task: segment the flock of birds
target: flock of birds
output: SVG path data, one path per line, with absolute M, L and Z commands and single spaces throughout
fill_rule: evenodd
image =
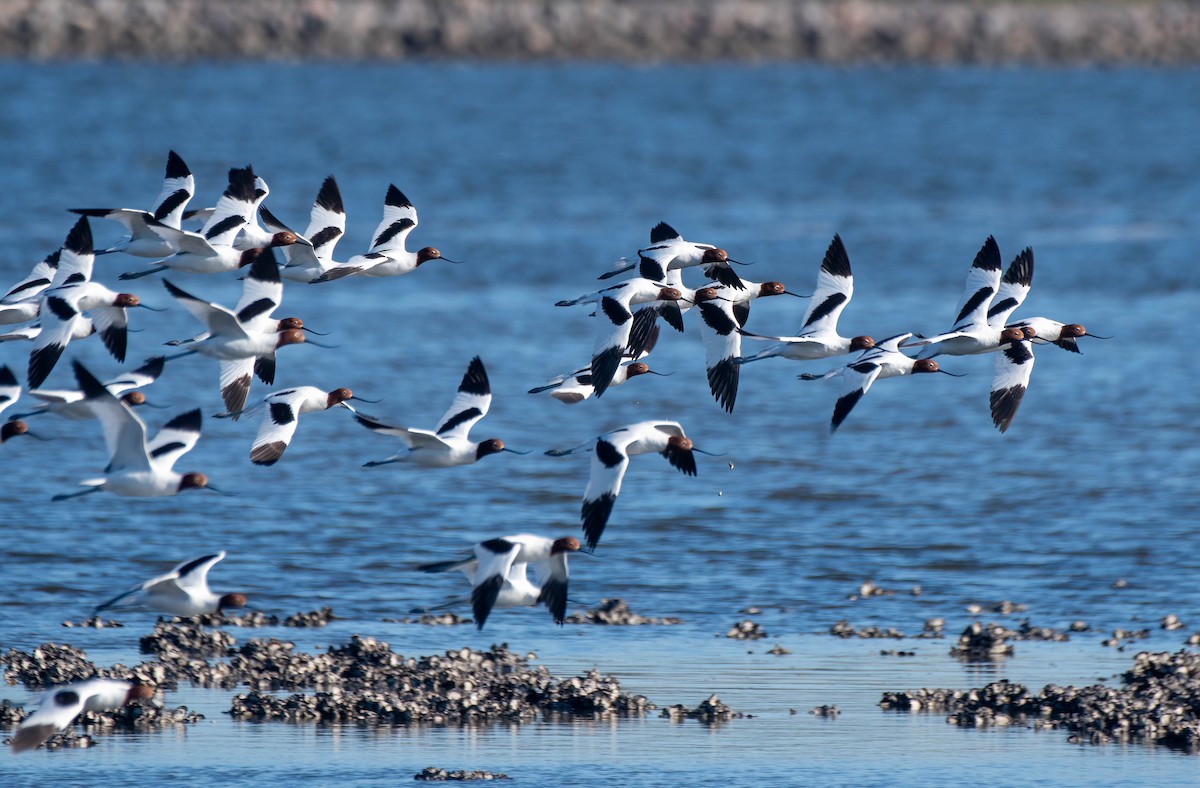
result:
M 400 439 L 402 450 L 369 466 L 401 462 L 437 469 L 474 463 L 491 454 L 511 452 L 498 437 L 474 442 L 469 432 L 489 411 L 492 394 L 482 359 L 472 358 L 448 409 L 432 429 L 391 425 L 360 412 L 350 403 L 363 400 L 345 388 L 296 387 L 275 391 L 246 408 L 253 377 L 273 386 L 277 353 L 284 347 L 313 341 L 300 318 L 278 316 L 285 281 L 318 284 L 353 276 L 386 277 L 407 274 L 442 255 L 434 246 L 408 252 L 406 238 L 417 225 L 417 211 L 401 191 L 390 185 L 370 249 L 339 263 L 332 258 L 347 221 L 334 177 L 324 180 L 303 235 L 288 228 L 262 204 L 270 190 L 249 166 L 229 170 L 228 186 L 212 209 L 188 212 L 195 181 L 183 159 L 171 151 L 160 196 L 150 209 L 83 209 L 62 245 L 0 296 L 0 341 L 29 340 L 25 395 L 37 401 L 35 408 L 11 418 L 0 429 L 0 443 L 30 432 L 25 420 L 39 413 L 99 422 L 110 460 L 100 476 L 81 481 L 81 491 L 54 496 L 56 501 L 103 491 L 126 497 L 168 496 L 190 489 L 216 489 L 204 474 L 173 469 L 201 437 L 201 409 L 194 408 L 169 420 L 152 438 L 135 409 L 147 403 L 141 389 L 154 382 L 167 364 L 194 353 L 216 359 L 225 418 L 263 413 L 248 457 L 264 467 L 281 461 L 303 414 L 342 407 L 369 430 Z M 646 361 L 660 339 L 659 317 L 675 331 L 684 331 L 684 314 L 695 310 L 704 344 L 709 388 L 720 407 L 734 411 L 742 366 L 768 358 L 810 361 L 857 353 L 850 362 L 821 374 L 801 373 L 800 380 L 837 380 L 840 386 L 830 425 L 836 431 L 877 379 L 943 371 L 934 356 L 996 354 L 989 401 L 992 421 L 1002 433 L 1010 427 L 1031 377 L 1034 345 L 1051 344 L 1076 353 L 1085 327 L 1040 317 L 1008 322 L 1030 290 L 1034 265 L 1032 249 L 1022 250 L 1005 270 L 995 238 L 987 238 L 972 264 L 949 330 L 931 337 L 908 332 L 877 341 L 868 336 L 841 337 L 837 324 L 854 291 L 849 258 L 841 238 L 835 235 L 820 266 L 812 296 L 799 296 L 778 282 L 754 283 L 739 276 L 725 249 L 688 241 L 664 222 L 652 228 L 649 242 L 636 259 L 599 277 L 634 274 L 618 283 L 557 304 L 591 306 L 595 337 L 589 364 L 530 390 L 569 404 L 581 402 L 652 371 Z M 545 605 L 558 625 L 566 616 L 569 553 L 595 551 L 611 516 L 631 456 L 656 453 L 685 475 L 696 476 L 696 447 L 677 421 L 648 420 L 607 432 L 575 448 L 548 450 L 552 457 L 591 452 L 591 468 L 580 511 L 583 539 L 520 534 L 484 540 L 463 558 L 419 566 L 423 572 L 463 571 L 472 586 L 468 600 L 481 630 L 493 609 Z M 204 329 L 193 337 L 168 341 L 178 353 L 148 359 L 135 369 L 102 382 L 77 360 L 71 362 L 78 390 L 41 390 L 69 344 L 96 335 L 117 363 L 125 363 L 130 309 L 147 308 L 136 294 L 115 292 L 92 278 L 95 256 L 118 253 L 153 260 L 150 267 L 120 275 L 125 282 L 157 273 L 244 273 L 241 299 L 232 307 L 212 303 L 163 278 L 164 288 Z M 246 605 L 245 595 L 212 593 L 207 574 L 225 552 L 190 559 L 96 608 L 135 603 L 187 618 Z M 10 741 L 14 752 L 36 747 L 83 712 L 146 699 L 152 688 L 109 679 L 92 679 L 49 691 Z M 811 298 L 796 336 L 763 336 L 745 330 L 753 300 L 780 295 Z M 127 236 L 109 248 L 94 249 L 91 219 L 109 219 L 123 224 Z M 0 412 L 19 401 L 23 388 L 11 368 L 0 365 Z M 700 269 L 708 279 L 695 288 L 684 284 L 684 269 Z M 742 354 L 742 339 L 765 344 L 756 352 Z M 183 229 L 188 221 L 202 223 L 197 232 Z

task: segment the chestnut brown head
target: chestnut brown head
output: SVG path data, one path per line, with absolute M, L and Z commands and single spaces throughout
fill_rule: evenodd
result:
M 486 456 L 505 451 L 505 447 L 501 439 L 493 438 L 482 442 L 477 446 L 476 455 L 476 461 Z
M 1022 341 L 1025 337 L 1025 333 L 1023 329 L 1018 327 L 1005 328 L 1000 335 L 1001 344 L 1018 341 Z
M 703 264 L 716 264 L 723 263 L 728 261 L 728 255 L 726 251 L 718 248 L 704 250 L 702 257 Z
M 279 320 L 277 327 L 277 332 L 281 331 L 303 329 L 304 325 L 302 319 L 295 317 L 290 317 Z
M 199 472 L 192 472 L 184 474 L 180 482 L 179 491 L 181 492 L 188 489 L 201 489 L 207 486 L 208 482 L 206 475 Z
M 128 308 L 131 307 L 137 307 L 140 301 L 137 295 L 125 293 L 119 293 L 116 298 L 113 305 L 115 306 Z
M 416 252 L 416 265 L 419 266 L 427 261 L 441 258 L 441 253 L 436 247 L 425 247 Z
M 641 362 L 635 362 L 626 366 L 626 375 L 627 379 L 651 372 L 648 364 Z
M 672 301 L 680 299 L 682 295 L 681 291 L 677 288 L 671 287 L 663 287 L 658 294 L 660 300 L 668 300 Z
M 937 362 L 932 359 L 919 359 L 914 362 L 913 371 L 914 374 L 921 373 L 929 373 L 938 372 L 939 368 Z
M 1036 329 L 1032 326 L 1023 326 L 1021 330 L 1022 330 L 1024 338 L 1028 340 L 1036 337 L 1037 333 Z
M 668 440 L 668 447 L 681 451 L 690 451 L 693 447 L 692 441 L 688 438 L 684 436 L 671 436 Z
M 328 393 L 326 408 L 330 408 L 342 402 L 352 399 L 353 395 L 351 390 L 347 388 L 339 388 Z
M 1086 330 L 1084 326 L 1080 324 L 1067 324 L 1062 327 L 1061 331 L 1060 338 L 1078 338 L 1086 335 Z
M 219 613 L 226 608 L 244 608 L 247 601 L 245 595 L 240 593 L 232 593 L 224 595 L 218 600 L 217 611 Z
M 143 702 L 149 700 L 155 696 L 155 687 L 150 684 L 139 683 L 132 686 L 127 693 L 124 703 L 128 704 L 136 702 Z
M 297 236 L 292 231 L 282 231 L 272 235 L 269 246 L 273 247 L 286 246 L 296 244 L 298 240 Z
M 555 555 L 568 552 L 575 552 L 581 549 L 580 543 L 576 538 L 568 536 L 560 538 L 554 541 L 551 547 L 551 555 Z
M 139 391 L 134 391 L 123 394 L 120 398 L 123 402 L 131 407 L 135 407 L 145 403 L 145 395 Z
M 786 289 L 783 283 L 779 282 L 767 282 L 761 284 L 759 290 L 759 296 L 761 297 L 778 295 L 786 293 Z
M 305 336 L 302 330 L 290 329 L 277 333 L 277 347 L 282 347 L 287 345 L 303 343 L 305 340 Z
M 717 299 L 719 296 L 717 289 L 714 287 L 705 287 L 696 290 L 694 301 L 698 304 Z
M 850 344 L 850 352 L 857 351 L 866 350 L 874 347 L 875 345 L 873 338 L 867 335 L 862 335 L 852 338 Z
M 18 435 L 25 434 L 28 430 L 27 424 L 19 420 L 11 420 L 4 423 L 0 430 L 0 444 Z

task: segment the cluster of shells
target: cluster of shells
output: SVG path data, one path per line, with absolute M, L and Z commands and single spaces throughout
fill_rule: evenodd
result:
M 576 613 L 569 616 L 565 619 L 566 623 L 628 626 L 641 625 L 676 625 L 682 623 L 682 619 L 674 617 L 649 617 L 633 612 L 625 601 L 619 598 L 602 598 L 597 606 L 582 613 Z
M 261 650 L 255 685 L 269 684 L 264 689 L 311 687 L 317 692 L 282 697 L 258 690 L 234 698 L 230 713 L 236 718 L 304 720 L 397 724 L 472 724 L 502 720 L 525 721 L 544 716 L 640 715 L 655 707 L 645 697 L 622 692 L 617 680 L 592 671 L 585 675 L 561 680 L 553 677 L 545 667 L 529 665 L 528 658 L 512 652 L 503 644 L 481 651 L 464 648 L 440 655 L 410 658 L 392 652 L 388 644 L 356 636 L 349 644 L 318 655 L 299 654 L 277 641 L 257 645 Z
M 1031 724 L 1036 728 L 1064 728 L 1072 732 L 1071 741 L 1096 743 L 1137 741 L 1156 743 L 1191 752 L 1200 751 L 1200 654 L 1181 651 L 1174 653 L 1138 653 L 1131 668 L 1122 674 L 1122 687 L 1112 687 L 1100 684 L 1081 688 L 1048 685 L 1036 694 L 1021 684 L 1000 681 L 972 690 L 925 689 L 884 693 L 880 707 L 899 711 L 947 713 L 949 723 L 964 727 L 985 727 Z

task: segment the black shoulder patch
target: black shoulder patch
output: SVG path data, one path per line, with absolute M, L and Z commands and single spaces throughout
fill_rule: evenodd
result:
M 998 302 L 993 303 L 989 309 L 987 315 L 989 319 L 998 314 L 1004 311 L 1012 309 L 1017 305 L 1015 298 L 1006 298 Z
M 406 217 L 393 222 L 375 238 L 372 244 L 372 248 L 376 247 L 390 240 L 400 233 L 415 226 L 415 222 Z
M 291 406 L 285 403 L 271 403 L 269 408 L 271 421 L 277 425 L 285 425 L 296 421 L 295 414 Z
M 808 319 L 804 325 L 805 329 L 817 321 L 831 314 L 834 309 L 843 304 L 848 300 L 846 294 L 838 292 L 831 295 L 814 308 Z
M 644 255 L 639 255 L 639 265 L 638 263 L 639 274 L 642 278 L 649 279 L 653 281 L 661 281 L 665 278 L 666 274 L 664 266 L 654 259 Z
M 471 361 L 458 389 L 459 392 L 480 395 L 490 395 L 490 386 L 486 371 L 480 357 L 476 356 Z
M 618 450 L 615 445 L 604 439 L 599 439 L 596 444 L 595 451 L 596 456 L 606 467 L 611 468 L 616 467 L 626 460 L 626 456 Z
M 1015 365 L 1023 365 L 1033 359 L 1033 354 L 1025 341 L 1012 343 L 1003 350 L 1004 355 Z
M 827 250 L 821 266 L 822 270 L 834 276 L 844 277 L 848 278 L 852 276 L 849 259 L 843 243 L 836 233 Z
M 995 292 L 993 288 L 989 286 L 978 289 L 967 301 L 955 320 L 956 324 L 986 301 L 994 296 Z
M 43 287 L 50 284 L 50 280 L 45 278 L 40 278 L 27 281 L 16 286 L 7 293 L 5 297 L 9 297 L 35 287 Z
M 632 315 L 619 301 L 608 296 L 603 296 L 600 303 L 602 311 L 613 324 L 619 326 L 631 319 Z
M 650 244 L 662 243 L 680 237 L 679 233 L 675 229 L 665 222 L 660 222 L 650 230 Z
M 309 240 L 314 248 L 318 248 L 340 237 L 344 233 L 341 229 L 335 226 L 328 226 L 315 233 Z
M 157 220 L 161 221 L 173 211 L 190 200 L 192 195 L 185 189 L 179 189 L 166 197 L 155 209 L 152 215 Z
M 701 315 L 705 323 L 719 335 L 727 336 L 736 330 L 735 321 L 716 304 L 706 302 L 699 304 Z
M 154 449 L 154 450 L 149 453 L 152 458 L 156 458 L 165 454 L 182 449 L 186 446 L 184 443 L 176 441 L 165 444 Z
M 54 316 L 63 321 L 69 320 L 79 314 L 71 304 L 66 300 L 56 296 L 49 296 L 46 300 L 47 306 Z
M 320 189 L 315 203 L 322 208 L 329 211 L 340 214 L 345 213 L 339 188 L 334 177 L 331 175 L 324 180 Z
M 465 410 L 461 411 L 450 418 L 438 428 L 437 433 L 439 435 L 445 434 L 460 425 L 473 419 L 480 417 L 481 413 L 479 408 L 472 407 Z
M 385 204 L 389 206 L 398 207 L 413 207 L 411 202 L 394 184 L 390 184 L 385 199 Z
M 245 223 L 245 219 L 240 216 L 229 216 L 219 222 L 208 230 L 205 234 L 205 239 L 211 239 L 240 226 Z
M 178 574 L 181 577 L 188 575 L 202 565 L 210 561 L 218 555 L 212 554 L 195 559 L 180 567 Z
M 64 280 L 63 285 L 64 286 L 82 283 L 87 281 L 86 275 L 81 272 L 77 272 L 70 275 Z
M 76 691 L 67 689 L 57 691 L 54 695 L 54 702 L 56 706 L 67 707 L 75 705 L 80 702 L 80 696 Z
M 499 555 L 508 553 L 515 547 L 514 543 L 501 538 L 493 538 L 480 543 L 480 546 L 493 553 Z
M 237 313 L 237 318 L 241 323 L 245 323 L 256 317 L 269 312 L 276 307 L 275 301 L 270 298 L 260 298 L 246 306 Z

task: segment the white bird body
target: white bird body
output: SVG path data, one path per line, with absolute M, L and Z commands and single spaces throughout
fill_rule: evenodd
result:
M 70 420 L 83 420 L 96 418 L 92 408 L 86 402 L 84 393 L 79 390 L 51 390 L 42 389 L 28 391 L 29 395 L 41 401 L 37 409 L 22 416 L 30 416 L 42 413 L 51 413 Z M 108 391 L 132 406 L 144 404 L 144 397 L 139 393 L 137 397 L 122 397 L 126 392 L 130 392 L 154 382 L 161 373 L 165 362 L 163 357 L 159 356 L 150 359 L 136 370 L 116 376 L 103 384 Z
M 179 230 L 183 213 L 194 192 L 194 178 L 184 161 L 173 151 L 169 151 L 162 188 L 152 210 L 148 211 L 124 208 L 112 209 L 72 209 L 73 213 L 116 221 L 124 227 L 128 235 L 117 243 L 97 253 L 123 252 L 135 256 L 150 258 L 164 257 L 176 253 L 179 249 L 151 229 L 147 220 L 152 220 L 174 229 Z
M 206 555 L 179 563 L 170 571 L 138 585 L 95 608 L 95 613 L 120 605 L 129 604 L 143 605 L 157 611 L 180 617 L 190 617 L 221 612 L 224 607 L 245 607 L 245 597 L 240 594 L 217 594 L 211 591 L 207 578 L 210 569 L 225 557 L 225 550 L 217 554 Z
M 756 353 L 743 358 L 742 363 L 773 357 L 780 357 L 796 360 L 815 360 L 866 349 L 874 345 L 870 336 L 847 338 L 838 334 L 838 320 L 854 293 L 853 277 L 847 252 L 839 235 L 835 235 L 827 249 L 818 273 L 817 284 L 805 313 L 801 328 L 796 336 L 770 336 L 741 331 L 742 336 L 775 342 Z
M 55 496 L 54 501 L 102 490 L 125 497 L 157 497 L 174 495 L 186 489 L 207 487 L 207 478 L 201 473 L 181 474 L 173 470 L 175 462 L 195 445 L 200 436 L 201 414 L 198 408 L 171 419 L 149 442 L 145 425 L 129 406 L 116 397 L 76 360 L 73 364 L 77 380 L 88 404 L 101 424 L 110 459 L 104 476 L 84 480 L 79 483 L 88 489 L 80 492 Z
M 365 427 L 379 433 L 398 437 L 408 448 L 384 460 L 366 463 L 367 467 L 396 462 L 409 462 L 423 466 L 440 468 L 471 464 L 493 453 L 509 451 L 498 438 L 475 443 L 469 439 L 469 432 L 473 425 L 485 416 L 489 409 L 492 396 L 486 371 L 479 357 L 475 357 L 470 363 L 451 405 L 441 419 L 437 430 L 429 430 L 388 425 L 364 414 L 356 414 L 355 419 Z
M 10 745 L 14 753 L 35 749 L 56 733 L 69 727 L 76 717 L 85 712 L 97 712 L 119 708 L 129 703 L 148 699 L 153 696 L 153 688 L 148 685 L 136 685 L 125 681 L 102 678 L 93 678 L 84 681 L 54 688 L 42 694 L 35 699 L 39 704 L 32 714 L 23 720 L 14 733 Z
M 409 199 L 393 184 L 389 186 L 385 199 L 383 216 L 374 233 L 371 247 L 367 253 L 353 256 L 344 263 L 333 264 L 311 281 L 318 282 L 330 281 L 353 275 L 376 277 L 400 276 L 411 272 L 427 261 L 441 258 L 441 252 L 433 247 L 425 247 L 412 253 L 406 249 L 406 239 L 418 223 L 417 212 Z
M 355 411 L 346 401 L 354 399 L 352 392 L 345 387 L 328 392 L 314 386 L 302 386 L 275 392 L 268 395 L 253 410 L 263 406 L 265 411 L 249 455 L 252 463 L 260 465 L 272 465 L 280 459 L 288 446 L 298 426 L 298 419 L 301 414 L 321 411 L 340 406 Z
M 654 453 L 662 454 L 671 465 L 686 475 L 696 476 L 694 447 L 678 422 L 649 420 L 628 425 L 598 436 L 593 443 L 568 450 L 551 450 L 545 453 L 552 456 L 562 456 L 584 450 L 593 451 L 589 480 L 583 496 L 581 519 L 588 550 L 594 550 L 605 528 L 621 486 L 631 455 Z
M 477 629 L 482 629 L 492 609 L 533 606 L 545 602 L 555 622 L 561 625 L 564 621 L 567 602 L 568 576 L 567 553 L 579 551 L 579 541 L 572 537 L 553 539 L 531 534 L 518 534 L 487 540 L 474 546 L 472 559 L 425 564 L 417 568 L 426 572 L 462 571 L 473 586 L 471 601 Z M 535 571 L 538 583 L 531 582 L 526 574 L 530 566 Z

